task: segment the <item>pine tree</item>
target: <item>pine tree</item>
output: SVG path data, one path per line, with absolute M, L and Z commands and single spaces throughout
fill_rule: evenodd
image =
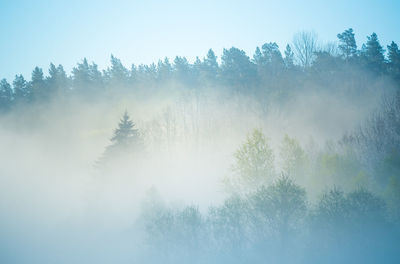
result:
M 11 85 L 5 80 L 7 79 L 2 79 L 0 82 L 0 109 L 3 110 L 7 110 L 11 106 L 12 100 L 12 90 Z
M 108 68 L 106 72 L 106 76 L 108 85 L 111 89 L 121 88 L 125 88 L 127 86 L 129 79 L 129 70 L 122 64 L 121 60 L 112 55 L 111 56 L 111 68 Z M 94 80 L 96 76 L 92 76 Z M 97 70 L 97 66 L 96 64 L 96 68 Z
M 127 111 L 126 110 L 120 121 L 118 125 L 118 128 L 115 129 L 114 134 L 111 140 L 113 146 L 120 146 L 129 147 L 138 143 L 139 143 L 139 134 L 138 130 L 134 128 L 136 126 L 135 125 L 128 115 Z
M 111 143 L 105 150 L 104 154 L 97 163 L 100 165 L 104 165 L 109 163 L 111 161 L 116 161 L 120 159 L 128 159 L 134 155 L 138 154 L 143 148 L 142 141 L 138 129 L 135 128 L 135 124 L 130 118 L 126 110 L 117 127 L 114 131 L 112 138 L 110 139 Z
M 14 96 L 16 101 L 19 102 L 24 100 L 29 100 L 31 95 L 28 83 L 26 81 L 23 76 L 23 75 L 19 74 L 21 75 L 16 75 L 14 80 L 13 82 Z
M 255 53 L 254 53 L 253 57 L 253 61 L 256 65 L 260 65 L 262 64 L 263 56 L 259 47 L 256 47 Z
M 37 67 L 36 66 L 32 73 L 31 82 L 33 97 L 34 100 L 40 100 L 47 99 L 45 98 L 49 95 L 47 89 L 45 88 L 47 88 L 45 84 L 43 72 L 41 68 Z
M 392 41 L 391 45 L 389 45 L 387 46 L 388 50 L 388 61 L 389 71 L 395 79 L 400 80 L 400 51 L 397 44 L 396 43 Z
M 382 46 L 380 44 L 376 33 L 372 33 L 371 36 L 367 36 L 368 42 L 364 45 L 363 46 L 362 53 L 368 67 L 372 70 L 376 72 L 380 72 L 381 71 L 384 64 L 385 59 L 384 54 L 384 50 Z
M 289 44 L 287 44 L 284 52 L 285 56 L 284 61 L 285 67 L 288 69 L 290 69 L 294 67 L 294 54 Z
M 356 55 L 357 53 L 357 47 L 355 39 L 355 35 L 352 28 L 349 28 L 342 33 L 337 35 L 338 38 L 340 42 L 339 47 L 340 50 L 345 58 L 348 58 Z

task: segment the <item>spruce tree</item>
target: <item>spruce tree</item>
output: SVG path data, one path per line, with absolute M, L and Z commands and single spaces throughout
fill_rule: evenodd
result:
M 400 80 L 400 51 L 397 44 L 396 43 L 392 41 L 391 45 L 389 45 L 387 46 L 388 50 L 388 65 L 389 71 L 391 74 L 396 80 Z
M 118 128 L 115 129 L 113 137 L 111 138 L 112 146 L 118 146 L 129 147 L 139 143 L 139 133 L 137 129 L 133 127 L 135 127 L 135 125 L 128 115 L 127 111 L 126 110 L 120 121 L 118 125 Z
M 12 101 L 13 98 L 11 97 L 13 96 L 12 91 L 11 85 L 5 80 L 7 79 L 2 79 L 0 82 L 0 109 L 3 110 L 8 110 L 11 105 Z
M 109 164 L 110 161 L 127 160 L 133 156 L 131 155 L 138 155 L 139 151 L 143 149 L 143 145 L 138 129 L 135 128 L 135 124 L 130 118 L 126 110 L 117 127 L 114 131 L 112 138 L 110 139 L 111 143 L 105 150 L 104 154 L 97 163 L 101 165 Z
M 376 33 L 372 33 L 371 36 L 367 37 L 368 41 L 364 46 L 363 44 L 362 53 L 368 67 L 372 70 L 378 73 L 382 71 L 382 68 L 384 64 L 385 60 L 384 54 L 385 50 L 383 48 L 380 44 Z

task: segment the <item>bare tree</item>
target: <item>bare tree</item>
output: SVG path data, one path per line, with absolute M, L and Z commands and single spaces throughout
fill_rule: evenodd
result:
M 316 33 L 311 31 L 302 31 L 295 34 L 293 40 L 293 44 L 296 58 L 299 64 L 304 67 L 310 67 L 315 57 L 315 53 L 318 49 L 318 42 Z

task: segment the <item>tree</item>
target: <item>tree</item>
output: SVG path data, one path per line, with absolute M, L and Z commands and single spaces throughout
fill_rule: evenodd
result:
M 217 57 L 212 49 L 209 49 L 206 56 L 201 64 L 201 70 L 203 78 L 207 80 L 207 82 L 211 81 L 211 83 L 215 81 L 219 70 L 219 66 L 217 61 Z
M 89 64 L 85 57 L 82 62 L 83 63 L 78 63 L 77 67 L 74 67 L 72 72 L 73 74 L 72 78 L 74 90 L 81 95 L 87 98 L 92 98 L 96 96 L 102 87 L 102 76 L 95 63 Z
M 173 71 L 173 68 L 167 57 L 162 62 L 161 59 L 158 63 L 157 68 L 157 73 L 159 82 L 160 81 L 166 81 L 170 79 L 172 75 Z
M 121 60 L 111 55 L 111 68 L 108 68 L 106 72 L 106 77 L 108 82 L 108 86 L 112 89 L 123 88 L 127 86 L 129 77 L 129 72 L 122 63 Z M 94 74 L 93 79 L 96 79 Z M 97 70 L 97 66 L 96 64 L 96 68 Z
M 249 214 L 249 204 L 247 199 L 243 199 L 237 195 L 233 195 L 226 199 L 222 205 L 217 207 L 210 207 L 208 217 L 209 230 L 211 234 L 213 243 L 213 250 L 217 250 L 216 254 L 223 254 L 232 258 L 232 260 L 243 254 L 251 241 L 251 226 Z
M 287 43 L 286 48 L 284 53 L 285 55 L 284 60 L 284 64 L 287 69 L 290 69 L 294 67 L 294 54 L 290 45 L 288 44 Z
M 301 229 L 303 220 L 307 212 L 306 197 L 306 193 L 304 189 L 296 184 L 289 178 L 285 176 L 282 176 L 273 184 L 269 186 L 262 186 L 255 192 L 249 196 L 251 207 L 253 211 L 255 224 L 258 228 L 257 229 L 260 234 L 265 233 L 278 239 L 281 245 L 280 249 L 285 250 L 289 237 L 293 237 L 294 234 Z
M 254 61 L 257 65 L 260 72 L 260 75 L 264 76 L 265 75 L 271 75 L 276 76 L 284 67 L 284 62 L 280 51 L 278 46 L 275 42 L 273 43 L 267 43 L 263 44 L 261 50 L 257 46 L 254 56 Z
M 115 129 L 113 137 L 111 139 L 112 145 L 116 146 L 120 146 L 129 147 L 131 146 L 139 143 L 139 134 L 138 130 L 134 128 L 135 125 L 128 115 L 127 111 L 125 111 L 118 125 L 118 128 Z
M 275 42 L 271 43 L 266 43 L 262 45 L 262 52 L 264 59 L 265 63 L 270 64 L 277 66 L 279 66 L 283 64 L 283 59 L 278 45 Z
M 47 82 L 49 86 L 48 92 L 51 94 L 59 94 L 65 92 L 66 92 L 70 89 L 69 84 L 69 80 L 63 67 L 61 64 L 56 67 L 53 63 L 51 63 L 49 69 L 49 77 L 47 78 Z
M 296 33 L 293 39 L 293 44 L 295 52 L 296 58 L 300 65 L 305 68 L 310 67 L 315 57 L 315 53 L 318 49 L 318 44 L 317 37 L 316 33 L 312 32 L 302 31 L 303 32 Z
M 400 51 L 397 44 L 393 41 L 390 43 L 392 44 L 387 46 L 388 50 L 388 63 L 389 71 L 395 79 L 400 81 Z
M 376 228 L 377 225 L 381 224 L 385 224 L 386 205 L 384 201 L 379 197 L 370 192 L 364 188 L 358 188 L 357 190 L 353 191 L 347 195 L 347 197 L 349 204 L 349 211 L 351 219 L 354 224 L 361 225 L 367 228 Z
M 304 151 L 297 140 L 293 138 L 291 138 L 286 134 L 281 145 L 280 151 L 280 155 L 282 162 L 282 171 L 284 175 L 288 175 L 298 180 L 304 180 L 305 175 L 306 163 L 307 159 L 306 155 Z
M 97 163 L 101 165 L 102 164 L 106 164 L 110 162 L 117 161 L 121 161 L 130 160 L 131 157 L 135 158 L 140 152 L 143 148 L 143 143 L 140 135 L 138 129 L 134 128 L 135 125 L 128 115 L 127 111 L 125 111 L 117 127 L 114 131 L 112 138 L 110 139 L 111 145 L 107 146 L 105 151 L 100 159 Z
M 28 84 L 22 75 L 16 75 L 16 76 L 13 82 L 14 96 L 16 101 L 18 102 L 25 101 L 25 102 L 29 101 L 31 95 L 29 86 Z
M 342 33 L 337 35 L 338 38 L 340 42 L 339 47 L 340 50 L 344 58 L 349 58 L 355 56 L 357 53 L 357 47 L 355 39 L 355 35 L 352 28 L 349 28 Z
M 384 64 L 385 59 L 384 54 L 384 50 L 382 46 L 380 45 L 377 34 L 372 32 L 371 36 L 367 36 L 367 42 L 362 48 L 362 54 L 366 62 L 366 65 L 372 70 L 377 73 L 381 72 Z
M 0 109 L 4 111 L 4 110 L 8 110 L 11 106 L 12 100 L 13 100 L 12 95 L 13 97 L 11 85 L 8 83 L 6 79 L 2 79 L 0 82 Z
M 234 155 L 235 163 L 232 168 L 233 174 L 232 178 L 226 178 L 225 181 L 229 190 L 234 192 L 245 193 L 256 190 L 257 188 L 270 182 L 275 173 L 274 164 L 274 157 L 273 152 L 266 138 L 260 130 L 255 129 L 252 134 L 247 136 L 247 140 L 241 145 Z
M 212 49 L 209 49 L 207 53 L 206 58 L 204 58 L 204 64 L 211 69 L 214 69 L 212 70 L 217 71 L 218 67 L 217 57 Z
M 42 69 L 36 66 L 32 73 L 31 83 L 33 98 L 35 100 L 43 100 L 47 99 L 48 95 L 49 95 L 45 81 Z
M 249 87 L 251 83 L 253 83 L 256 78 L 256 72 L 255 65 L 251 62 L 249 58 L 244 51 L 234 47 L 229 49 L 224 49 L 223 54 L 221 58 L 221 73 L 222 77 L 227 85 L 235 86 L 240 90 L 244 90 Z
M 174 71 L 176 78 L 186 84 L 191 84 L 193 81 L 192 75 L 191 68 L 189 63 L 185 57 L 181 57 L 177 56 L 176 57 L 174 60 Z

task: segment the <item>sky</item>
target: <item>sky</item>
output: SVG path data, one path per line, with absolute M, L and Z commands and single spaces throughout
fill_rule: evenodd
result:
M 46 1 L 0 0 L 0 77 L 12 82 L 16 74 L 22 74 L 28 80 L 35 65 L 41 67 L 47 75 L 49 63 L 62 64 L 68 73 L 85 57 L 91 62 L 96 62 L 101 70 L 108 67 L 111 54 L 121 59 L 125 66 L 130 67 L 132 63 L 136 64 L 157 62 L 160 58 L 169 57 L 172 61 L 175 56 L 185 56 L 192 62 L 198 55 L 201 59 L 211 47 L 217 56 L 221 55 L 224 48 L 237 47 L 242 49 L 251 57 L 256 47 L 268 42 L 276 42 L 282 50 L 287 43 L 291 43 L 295 33 L 302 30 L 315 31 L 321 41 L 337 41 L 336 35 L 351 27 L 355 30 L 358 47 L 366 41 L 366 36 L 375 31 L 385 48 L 393 40 L 400 45 L 400 29 L 399 25 L 400 1 L 394 0 L 351 1 L 347 0 L 324 1 L 310 0 L 297 1 L 291 0 L 276 1 L 258 0 L 237 1 L 233 0 L 217 0 L 122 1 L 118 0 L 108 1 Z

